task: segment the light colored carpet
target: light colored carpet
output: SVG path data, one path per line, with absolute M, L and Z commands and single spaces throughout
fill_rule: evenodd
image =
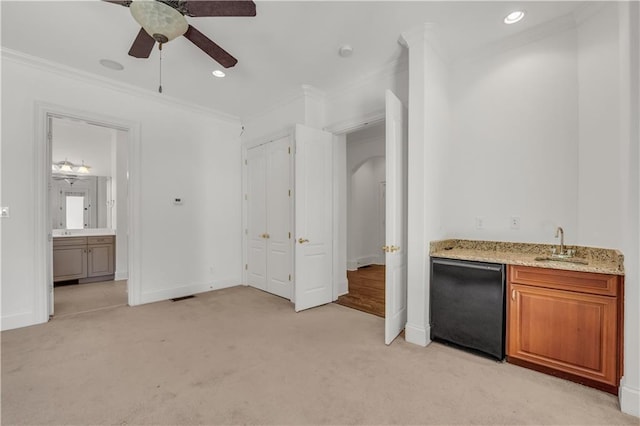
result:
M 423 349 L 398 338 L 389 348 L 383 344 L 383 319 L 335 304 L 331 304 L 295 314 L 289 301 L 246 287 L 238 287 L 202 294 L 187 300 L 101 310 L 59 318 L 45 324 L 2 333 L 2 424 L 19 424 L 359 424 L 638 424 L 638 419 L 621 413 L 612 395 L 512 365 L 499 363 L 435 343 Z
M 127 294 L 127 280 L 121 280 L 117 281 L 111 281 L 88 283 L 62 286 L 54 288 L 54 315 L 57 317 L 111 307 L 127 305 L 128 301 Z

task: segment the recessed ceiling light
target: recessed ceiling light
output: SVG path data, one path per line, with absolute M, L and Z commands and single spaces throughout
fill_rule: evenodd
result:
M 523 19 L 524 15 L 525 15 L 524 11 L 521 11 L 517 10 L 519 11 L 514 11 L 508 14 L 504 19 L 504 23 L 507 24 L 513 24 L 518 22 Z
M 220 78 L 225 77 L 225 73 L 223 71 L 219 70 L 214 70 L 212 73 L 213 76 Z
M 113 70 L 120 71 L 124 69 L 123 65 L 115 61 L 107 59 L 102 59 L 98 62 L 105 67 Z

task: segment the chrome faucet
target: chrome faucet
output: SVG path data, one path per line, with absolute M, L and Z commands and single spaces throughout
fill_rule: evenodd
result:
M 565 251 L 564 238 L 564 231 L 562 227 L 558 226 L 556 231 L 555 238 L 558 238 L 560 235 L 560 242 L 559 253 L 556 254 L 559 256 L 563 256 L 567 254 Z

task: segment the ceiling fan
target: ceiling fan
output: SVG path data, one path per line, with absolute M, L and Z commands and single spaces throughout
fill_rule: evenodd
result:
M 213 59 L 226 68 L 234 67 L 238 60 L 195 28 L 187 23 L 185 16 L 194 17 L 239 16 L 256 16 L 256 7 L 254 2 L 250 0 L 104 0 L 104 1 L 121 5 L 129 8 L 135 20 L 142 26 L 129 51 L 129 55 L 138 58 L 148 58 L 156 42 L 161 45 L 179 36 L 183 35 Z

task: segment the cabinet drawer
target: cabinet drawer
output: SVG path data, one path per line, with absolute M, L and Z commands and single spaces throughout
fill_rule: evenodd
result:
M 92 236 L 88 237 L 88 243 L 89 245 L 94 244 L 113 244 L 114 240 L 114 236 Z
M 86 245 L 87 243 L 87 237 L 57 237 L 53 239 L 53 247 L 67 246 L 71 246 Z
M 617 296 L 618 292 L 618 284 L 620 277 L 613 275 L 543 268 L 512 266 L 509 269 L 509 282 L 547 288 L 572 291 L 583 293 L 611 296 Z

